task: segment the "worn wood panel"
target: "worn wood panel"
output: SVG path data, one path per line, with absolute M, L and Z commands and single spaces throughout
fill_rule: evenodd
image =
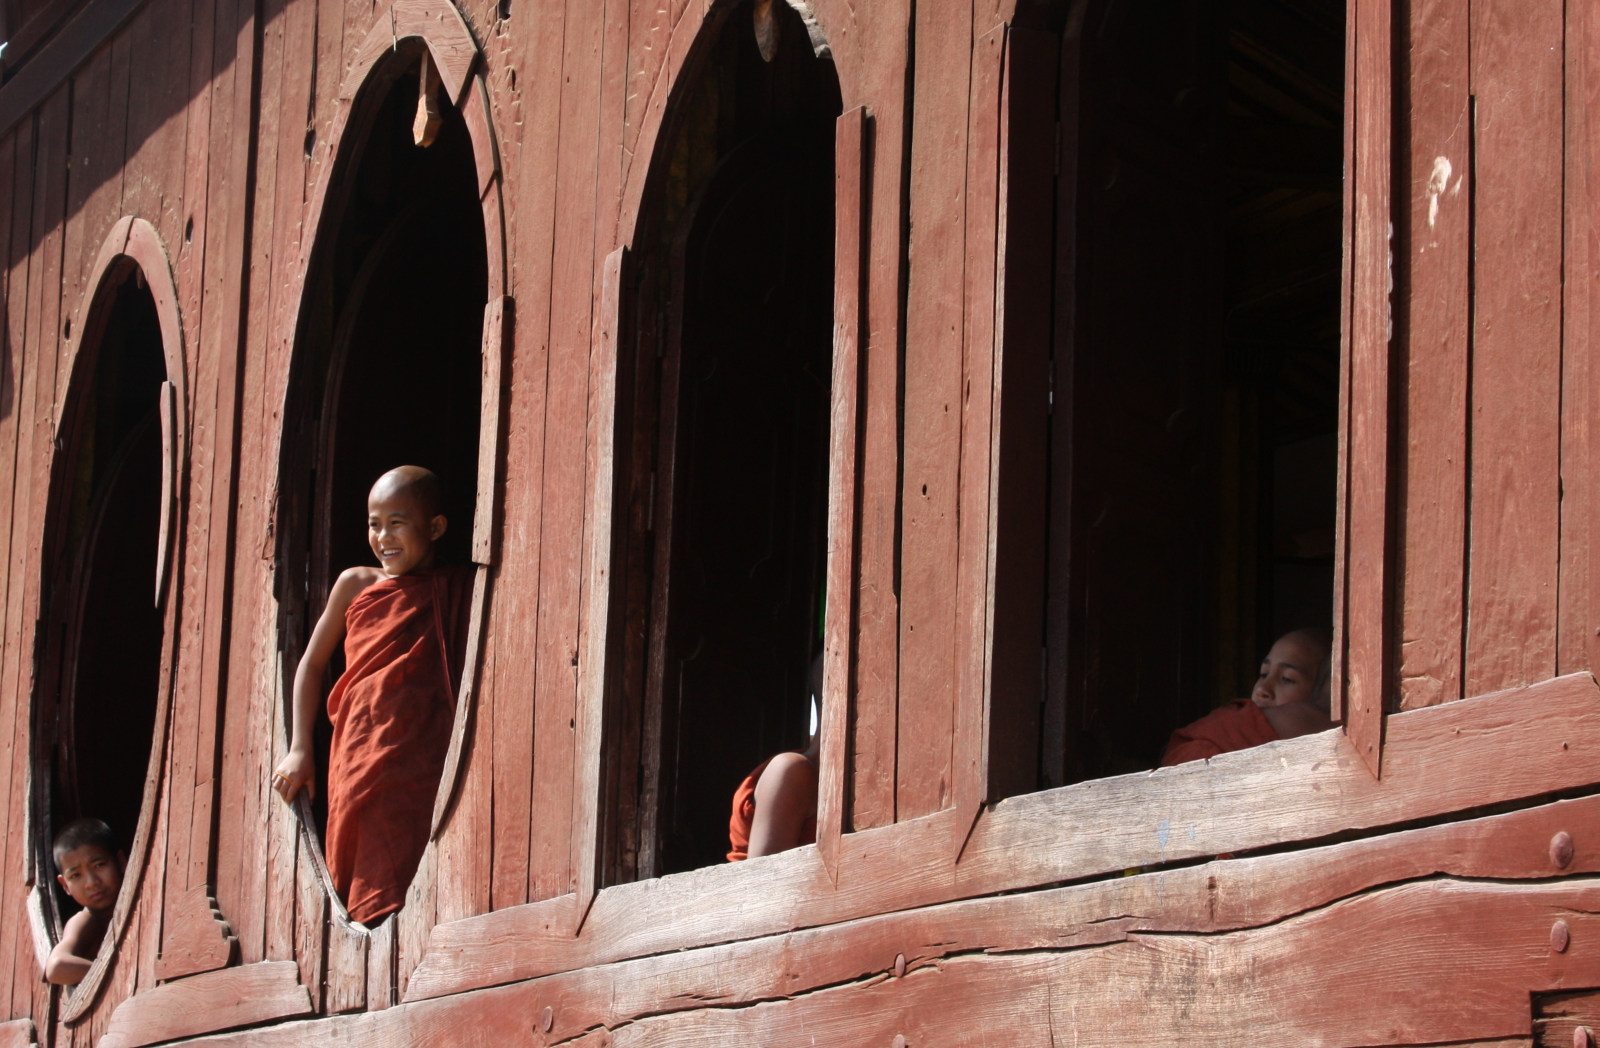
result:
M 300 862 L 296 870 L 295 900 L 296 939 L 293 960 L 297 963 L 297 980 L 308 992 L 312 1010 L 321 1013 L 327 1010 L 327 965 L 329 958 L 328 938 L 331 915 L 331 903 L 317 876 L 314 865 L 309 862 Z
M 945 958 L 962 955 L 1091 947 L 1152 934 L 1217 934 L 1270 925 L 1371 889 L 1441 875 L 1462 878 L 1537 878 L 1559 873 L 1593 873 L 1600 868 L 1600 847 L 1591 845 L 1560 870 L 1548 860 L 1549 836 L 1600 814 L 1593 799 L 1326 847 L 1244 860 L 1228 860 L 1026 894 L 970 900 L 748 941 L 582 969 L 526 983 L 518 1002 L 530 1016 L 550 1006 L 554 1017 L 546 1042 L 559 1042 L 588 1030 L 711 1005 L 735 1005 L 780 999 L 829 986 L 882 976 L 896 970 L 901 957 L 907 973 L 937 967 Z
M 947 815 L 843 836 L 836 889 L 812 848 L 605 889 L 598 894 L 580 940 L 559 931 L 570 898 L 518 907 L 436 928 L 428 952 L 409 986 L 414 999 L 640 955 L 809 927 L 959 898 L 1020 889 L 1118 871 L 1392 825 L 1589 784 L 1594 778 L 1584 753 L 1600 743 L 1600 688 L 1585 673 L 1535 686 L 1402 714 L 1389 719 L 1384 781 L 1377 782 L 1341 732 L 1329 731 L 1171 768 L 1095 781 L 1005 800 L 980 815 L 959 865 L 945 862 L 953 819 Z M 1259 805 L 1264 794 L 1275 797 L 1270 813 Z
M 296 981 L 297 969 L 293 962 L 279 961 L 202 974 L 142 991 L 116 1008 L 104 1037 L 97 1042 L 105 1048 L 132 1048 L 200 1033 L 309 1014 L 311 1007 L 307 990 Z
M 323 991 L 323 1011 L 326 1015 L 366 1010 L 367 1005 L 367 962 L 370 940 L 367 934 L 342 921 L 330 920 L 327 931 L 327 957 L 324 969 L 326 982 Z
M 34 1024 L 31 1019 L 18 1019 L 0 1024 L 0 1045 L 4 1048 L 32 1048 L 36 1037 Z
M 1558 671 L 1567 672 L 1600 666 L 1600 633 L 1592 619 L 1600 605 L 1600 574 L 1595 571 L 1600 508 L 1593 471 L 1600 462 L 1594 419 L 1600 405 L 1600 289 L 1600 218 L 1595 201 L 1600 200 L 1600 35 L 1600 16 L 1591 3 L 1567 6 L 1565 92 L 1564 248 L 1563 277 L 1561 570 L 1558 615 Z
M 513 62 L 521 71 L 529 124 L 523 139 L 538 144 L 516 154 L 507 209 L 516 218 L 507 235 L 519 264 L 514 272 L 521 305 L 514 331 L 506 441 L 506 493 L 491 647 L 496 653 L 492 695 L 492 799 L 490 905 L 496 909 L 529 899 L 535 701 L 539 681 L 537 661 L 542 582 L 545 431 L 550 375 L 550 284 L 554 270 L 554 214 L 557 134 L 560 125 L 561 65 L 541 50 L 563 36 L 562 8 L 558 3 L 524 1 L 528 35 L 522 38 Z
M 1410 75 L 1402 87 L 1408 96 L 1406 229 L 1401 256 L 1405 347 L 1404 393 L 1406 446 L 1400 513 L 1399 705 L 1405 710 L 1460 698 L 1465 620 L 1465 535 L 1467 512 L 1467 450 L 1471 251 L 1472 135 L 1468 74 L 1468 3 L 1464 0 L 1427 0 L 1407 10 Z
M 113 48 L 102 48 L 72 80 L 71 166 L 67 178 L 67 240 L 64 250 L 63 298 L 69 309 L 70 328 L 65 329 L 68 341 L 80 338 L 86 317 L 81 313 L 89 289 L 85 285 L 104 239 L 121 216 L 122 177 L 127 109 L 125 98 L 127 66 L 113 66 Z
M 1559 560 L 1561 346 L 1563 5 L 1546 0 L 1510 3 L 1499 0 L 1480 0 L 1472 5 L 1472 91 L 1476 101 L 1474 161 L 1474 314 L 1472 341 L 1471 503 L 1466 692 L 1478 693 L 1551 676 L 1556 667 L 1556 615 Z
M 914 74 L 909 191 L 911 234 L 906 314 L 899 659 L 899 701 L 895 757 L 895 819 L 904 820 L 937 811 L 950 803 L 957 605 L 958 526 L 963 407 L 962 364 L 965 287 L 963 273 L 967 194 L 965 166 L 950 163 L 950 157 L 966 157 L 969 131 L 966 117 L 971 74 L 971 24 L 924 5 L 915 10 L 916 60 Z
M 396 939 L 397 921 L 391 918 L 383 920 L 368 936 L 366 959 L 366 1010 L 377 1011 L 392 1006 L 396 1001 Z
M 1363 0 L 1355 5 L 1355 40 L 1346 46 L 1354 51 L 1355 75 L 1353 94 L 1347 93 L 1354 119 L 1353 229 L 1348 339 L 1349 373 L 1344 407 L 1348 420 L 1348 440 L 1342 454 L 1346 470 L 1343 593 L 1343 713 L 1348 735 L 1376 776 L 1380 767 L 1383 719 L 1389 676 L 1389 449 L 1391 309 L 1391 134 L 1391 13 L 1389 0 Z
M 253 2 L 218 3 L 214 34 L 213 121 L 252 129 L 252 135 L 226 134 L 227 149 L 213 149 L 207 187 L 206 260 L 201 340 L 196 353 L 219 360 L 218 397 L 226 412 L 219 412 L 218 426 L 230 441 L 229 474 L 216 473 L 217 483 L 229 482 L 212 505 L 221 513 L 229 539 L 223 555 L 227 602 L 233 617 L 213 615 L 208 622 L 208 647 L 237 654 L 228 662 L 210 661 L 205 689 L 231 708 L 219 731 L 218 791 L 238 817 L 218 820 L 216 865 L 213 871 L 220 907 L 231 916 L 244 944 L 250 937 L 238 927 L 245 911 L 242 856 L 243 841 L 257 834 L 246 818 L 251 785 L 244 756 L 252 730 L 259 731 L 259 721 L 251 721 L 252 689 L 231 687 L 250 680 L 254 647 L 250 636 L 261 604 L 259 594 L 248 586 L 236 593 L 230 583 L 238 573 L 249 542 L 234 544 L 235 509 L 243 500 L 245 471 L 239 461 L 239 419 L 248 412 L 241 405 L 246 294 L 251 282 L 245 265 L 250 248 L 247 231 L 253 202 L 246 194 L 252 160 L 254 39 Z M 253 550 L 247 563 L 259 569 L 260 561 Z M 236 630 L 245 643 L 229 646 Z M 247 573 L 244 578 L 254 582 L 259 574 Z
M 459 774 L 456 800 L 436 820 L 434 847 L 437 851 L 437 888 L 435 898 L 435 919 L 441 923 L 488 911 L 492 874 L 483 870 L 483 857 L 493 854 L 492 830 L 494 706 L 480 683 L 474 684 L 479 690 L 460 755 L 464 765 Z M 481 665 L 477 668 L 476 683 L 495 680 L 495 654 L 491 638 L 485 637 Z M 480 568 L 479 586 L 486 592 L 491 584 L 492 569 Z M 421 956 L 408 957 L 407 978 Z M 480 625 L 481 636 L 487 633 L 487 627 Z
M 31 732 L 19 711 L 32 710 L 36 668 L 32 653 L 40 620 L 44 515 L 48 500 L 55 431 L 56 378 L 60 359 L 62 251 L 66 183 L 58 174 L 67 166 L 70 93 L 64 89 L 51 96 L 36 113 L 30 245 L 31 249 L 25 338 L 33 364 L 25 371 L 24 394 L 19 401 L 18 485 L 28 493 L 14 502 L 12 543 L 11 594 L 8 602 L 8 652 L 15 661 L 13 710 L 19 710 L 9 769 L 9 797 L 25 798 L 30 777 Z M 0 957 L 25 958 L 24 944 L 30 931 L 19 907 L 9 907 L 0 929 Z M 24 856 L 29 834 L 16 831 L 20 828 L 34 829 L 19 805 L 12 804 L 4 869 L 28 870 Z M 11 974 L 11 1014 L 22 1014 L 31 1007 L 33 973 L 24 963 Z M 13 625 L 9 612 L 14 607 L 19 615 Z
M 593 120 L 599 97 L 603 4 L 568 5 L 563 40 L 560 135 L 557 141 L 555 253 L 550 294 L 549 370 L 543 484 L 532 796 L 539 812 L 530 834 L 529 898 L 547 898 L 571 891 L 573 874 L 571 810 L 575 771 L 574 734 L 585 472 L 586 409 L 594 268 L 594 217 L 597 170 L 597 129 Z
M 958 813 L 953 827 L 952 858 L 958 855 L 988 793 L 987 726 L 991 696 L 988 688 L 992 622 L 993 523 L 997 410 L 998 308 L 996 297 L 1003 237 L 1000 229 L 1002 112 L 1007 34 L 1002 25 L 973 42 L 967 112 L 966 193 L 963 270 L 965 281 L 961 368 L 960 437 L 954 621 L 951 799 Z
M 866 108 L 859 106 L 842 113 L 835 124 L 835 236 L 831 402 L 829 428 L 827 555 L 825 578 L 823 700 L 820 716 L 821 749 L 815 839 L 831 879 L 836 876 L 839 838 L 843 830 L 853 674 L 857 521 L 861 407 L 861 359 L 867 186 L 871 171 L 867 164 L 869 126 Z
M 894 760 L 899 688 L 901 459 L 902 298 L 907 260 L 902 238 L 906 216 L 907 111 L 911 4 L 885 1 L 858 11 L 860 84 L 847 77 L 840 83 L 845 99 L 856 97 L 872 105 L 871 172 L 866 238 L 867 274 L 861 381 L 863 402 L 859 550 L 855 595 L 857 618 L 855 688 L 850 753 L 851 796 L 845 824 L 857 830 L 894 822 Z
M 22 627 L 17 602 L 21 590 L 20 541 L 25 532 L 29 501 L 23 478 L 27 471 L 27 432 L 22 423 L 24 412 L 31 408 L 33 370 L 26 366 L 33 348 L 28 339 L 28 312 L 33 296 L 30 278 L 33 274 L 31 249 L 34 143 L 32 119 L 6 138 L 0 153 L 0 177 L 5 179 L 4 209 L 6 266 L 4 372 L 0 398 L 6 409 L 0 416 L 0 482 L 0 496 L 4 506 L 3 551 L 7 568 L 6 609 L 0 620 L 4 661 L 0 661 L 0 714 L 6 722 L 20 727 L 30 705 L 19 695 L 17 682 L 25 656 L 20 637 Z M 3 818 L 7 826 L 6 842 L 18 840 L 18 849 L 5 848 L 3 868 L 28 882 L 26 797 L 10 791 L 12 764 L 30 759 L 29 742 L 15 731 L 0 733 L 0 768 L 4 771 L 8 802 Z M 8 941 L 6 923 L 20 919 L 19 906 L 0 910 L 0 943 L 16 940 L 14 931 Z M 8 1000 L 9 982 L 0 981 L 0 993 Z
M 509 987 L 317 1024 L 294 1024 L 252 1032 L 252 1045 L 302 1045 L 319 1036 L 353 1046 L 400 1043 L 489 1044 L 509 1034 L 499 1023 L 548 1013 L 553 1028 L 538 1043 L 813 1044 L 883 1045 L 903 1035 L 910 1044 L 991 1044 L 996 1031 L 1005 1031 L 1008 1043 L 1051 1045 L 1088 1034 L 1098 1043 L 1141 1045 L 1153 1039 L 1231 1046 L 1244 1028 L 1260 1043 L 1352 1045 L 1459 1042 L 1525 1036 L 1529 1031 L 1528 990 L 1583 983 L 1600 972 L 1600 949 L 1580 936 L 1600 922 L 1593 912 L 1600 883 L 1592 878 L 1527 886 L 1467 883 L 1451 880 L 1415 883 L 1345 899 L 1272 925 L 1220 936 L 1186 934 L 1142 935 L 1089 949 L 1057 946 L 1020 952 L 983 952 L 969 939 L 949 951 L 936 941 L 933 957 L 917 957 L 915 932 L 901 944 L 878 943 L 880 956 L 899 946 L 918 959 L 900 979 L 874 973 L 816 991 L 757 984 L 759 965 L 706 966 L 689 976 L 707 995 L 673 1000 L 669 1009 L 582 1034 L 581 1022 L 604 1013 L 606 973 L 625 988 L 620 1015 L 662 1000 L 665 983 L 652 984 L 640 968 L 674 964 L 673 958 L 635 962 L 616 971 Z M 1332 945 L 1336 982 L 1317 994 L 1302 993 L 1305 951 L 1311 943 Z M 1411 972 L 1463 988 L 1461 994 L 1433 995 L 1420 1003 L 1409 979 L 1395 978 L 1395 957 Z M 1418 950 L 1465 909 L 1479 918 L 1458 934 L 1460 950 Z M 1567 954 L 1552 955 L 1547 933 L 1552 917 L 1569 915 L 1579 933 Z M 976 904 L 1019 911 L 1037 900 L 1013 898 Z M 748 989 L 766 990 L 766 1002 L 740 1008 Z M 1064 906 L 1047 917 L 1053 927 L 1068 927 L 1071 918 Z M 245 1043 L 241 1034 L 196 1042 L 219 1046 Z M 844 953 L 829 948 L 822 956 L 835 963 Z M 800 945 L 779 940 L 768 948 Z
M 171 29 L 190 24 L 190 0 L 150 0 L 118 35 L 114 48 L 128 51 L 127 139 L 123 181 L 122 212 L 147 219 L 157 229 L 168 248 L 182 240 L 186 127 L 188 122 L 190 33 Z

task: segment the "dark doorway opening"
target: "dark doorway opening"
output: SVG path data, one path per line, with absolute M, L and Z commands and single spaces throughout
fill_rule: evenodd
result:
M 751 3 L 726 9 L 662 133 L 635 241 L 631 488 L 635 507 L 627 550 L 628 634 L 622 724 L 609 740 L 607 875 L 612 881 L 657 875 L 725 861 L 732 794 L 745 774 L 776 751 L 805 748 L 809 727 L 808 666 L 819 647 L 826 533 L 833 279 L 833 143 L 841 96 L 831 59 L 814 56 L 804 25 L 787 4 L 771 4 L 778 40 L 770 63 L 759 52 Z
M 123 850 L 130 850 L 140 819 L 162 690 L 164 612 L 157 592 L 163 480 L 163 441 L 159 410 L 167 371 L 157 307 L 138 270 L 130 263 L 112 275 L 88 330 L 76 371 L 87 380 L 75 393 L 62 429 L 66 436 L 52 494 L 47 585 L 45 654 L 38 703 L 39 744 L 49 760 L 49 834 L 82 816 L 106 821 Z M 57 892 L 57 913 L 68 907 L 65 894 Z
M 366 537 L 366 497 L 377 476 L 398 465 L 414 464 L 433 470 L 445 484 L 448 530 L 437 551 L 440 564 L 471 561 L 481 402 L 482 329 L 487 290 L 487 251 L 472 142 L 460 112 L 440 97 L 443 123 L 432 145 L 420 148 L 412 139 L 422 47 L 414 41 L 382 67 L 364 87 L 346 135 L 308 275 L 295 353 L 282 457 L 279 595 L 285 653 L 285 698 L 289 697 L 292 674 L 333 582 L 346 567 L 376 563 Z M 325 782 L 331 728 L 322 709 L 316 739 L 318 790 L 310 812 L 319 837 L 326 827 Z M 330 667 L 323 694 L 344 667 L 341 653 Z
M 1228 700 L 1248 695 L 1262 656 L 1277 636 L 1294 627 L 1331 625 L 1337 441 L 1344 35 L 1343 0 L 1236 0 L 1229 4 L 1138 2 L 1084 4 L 1065 27 L 1061 112 L 1075 131 L 1065 142 L 1057 232 L 1058 293 L 1050 504 L 1050 601 L 1046 624 L 1047 681 L 1040 785 L 1049 786 L 1154 766 L 1171 731 Z

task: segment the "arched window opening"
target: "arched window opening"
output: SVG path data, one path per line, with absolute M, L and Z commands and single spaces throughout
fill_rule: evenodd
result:
M 1059 297 L 1052 424 L 1047 676 L 1040 786 L 1153 767 L 1171 732 L 1231 700 L 1249 695 L 1263 654 L 1289 629 L 1332 625 L 1340 309 L 1344 14 L 1343 0 L 1261 0 L 1220 10 L 1200 3 L 1087 4 L 1081 23 L 1068 27 L 1062 64 L 1064 139 L 1057 246 Z
M 808 668 L 820 645 L 826 534 L 833 277 L 834 123 L 842 108 L 832 59 L 815 56 L 804 24 L 785 3 L 770 5 L 777 32 L 771 61 L 762 59 L 751 3 L 723 10 L 707 33 L 697 71 L 687 74 L 656 151 L 636 233 L 631 345 L 622 367 L 632 366 L 632 522 L 628 542 L 624 714 L 608 742 L 607 878 L 616 882 L 724 862 L 732 794 L 744 776 L 776 751 L 805 748 L 809 725 Z
M 444 482 L 448 531 L 436 550 L 438 563 L 462 565 L 472 560 L 481 392 L 483 320 L 488 278 L 486 240 L 472 142 L 461 113 L 440 96 L 441 126 L 430 146 L 413 142 L 423 43 L 406 40 L 363 86 L 346 132 L 306 280 L 294 358 L 282 456 L 279 594 L 288 699 L 294 670 L 335 578 L 347 567 L 376 563 L 366 537 L 367 494 L 376 478 L 393 467 L 409 463 L 431 469 Z M 319 840 L 326 827 L 326 779 L 331 728 L 323 706 L 317 730 L 317 796 L 308 811 Z M 322 695 L 344 668 L 341 653 L 329 668 Z
M 157 596 L 163 484 L 163 440 L 160 407 L 167 370 L 156 304 L 137 266 L 124 261 L 119 281 L 114 272 L 95 311 L 104 319 L 90 324 L 76 371 L 88 380 L 74 391 L 62 429 L 64 437 L 51 503 L 52 528 L 47 529 L 44 660 L 37 709 L 38 744 L 49 768 L 48 836 L 82 816 L 107 822 L 123 850 L 130 850 L 140 819 L 162 690 L 164 613 Z M 54 898 L 60 916 L 75 908 L 57 888 Z M 45 840 L 43 878 L 54 874 Z

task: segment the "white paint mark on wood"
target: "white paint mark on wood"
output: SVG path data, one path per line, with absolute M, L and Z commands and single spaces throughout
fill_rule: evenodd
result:
M 1453 167 L 1447 157 L 1440 156 L 1435 159 L 1426 191 L 1428 206 L 1428 223 L 1431 230 L 1436 224 L 1439 211 L 1439 200 L 1449 185 Z M 1455 188 L 1459 192 L 1460 184 L 1459 179 Z

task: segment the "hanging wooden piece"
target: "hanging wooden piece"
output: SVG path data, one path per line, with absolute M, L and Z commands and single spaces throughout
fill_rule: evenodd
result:
M 765 62 L 771 63 L 776 57 L 780 28 L 774 13 L 774 0 L 756 0 L 752 7 L 752 20 L 758 51 Z
M 416 145 L 425 148 L 432 145 L 436 138 L 442 122 L 438 98 L 440 83 L 439 74 L 432 61 L 431 53 L 424 49 L 419 72 L 419 93 L 417 110 L 413 125 L 413 138 Z

